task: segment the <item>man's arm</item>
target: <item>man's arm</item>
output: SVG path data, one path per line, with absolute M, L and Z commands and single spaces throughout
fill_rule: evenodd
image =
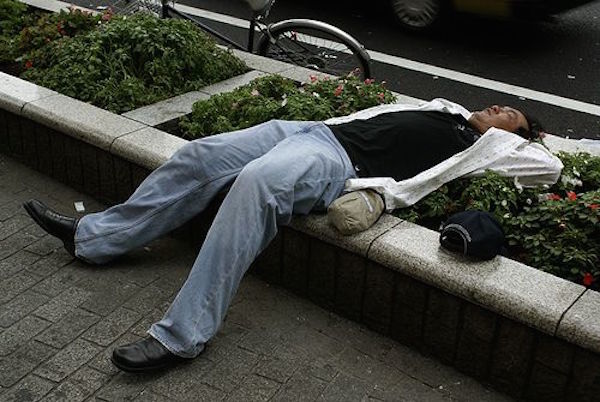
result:
M 563 166 L 562 162 L 542 145 L 538 143 L 524 143 L 504 157 L 496 160 L 491 163 L 466 175 L 469 176 L 480 176 L 487 170 L 491 170 L 503 176 L 511 177 L 515 177 L 517 183 L 525 187 L 534 187 L 542 185 L 552 185 L 557 182 L 560 177 Z

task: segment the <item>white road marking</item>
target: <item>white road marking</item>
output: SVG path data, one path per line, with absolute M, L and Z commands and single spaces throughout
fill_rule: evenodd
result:
M 454 81 L 499 92 L 521 97 L 559 107 L 593 115 L 600 116 L 600 106 L 568 98 L 515 85 L 505 83 L 424 63 L 367 49 L 372 60 L 414 71 L 431 75 L 435 77 L 442 77 Z M 249 21 L 226 15 L 205 10 L 178 4 L 175 8 L 185 13 L 245 29 L 249 28 Z M 340 44 L 331 43 L 332 47 Z

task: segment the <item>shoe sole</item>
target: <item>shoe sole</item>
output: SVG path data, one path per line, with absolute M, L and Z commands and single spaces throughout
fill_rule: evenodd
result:
M 138 367 L 133 367 L 127 366 L 122 364 L 117 361 L 111 356 L 111 362 L 118 368 L 123 371 L 133 373 L 139 373 L 157 371 L 163 370 L 180 364 L 186 364 L 192 362 L 193 358 L 181 360 L 169 363 L 154 366 L 142 367 L 144 368 Z
M 30 217 L 47 233 L 53 236 L 58 238 L 58 237 L 54 235 L 51 234 L 48 228 L 38 216 L 34 211 L 32 207 L 30 206 L 28 202 L 27 202 L 23 204 L 24 208 Z M 62 242 L 65 249 L 69 250 L 67 242 L 64 240 L 59 238 Z

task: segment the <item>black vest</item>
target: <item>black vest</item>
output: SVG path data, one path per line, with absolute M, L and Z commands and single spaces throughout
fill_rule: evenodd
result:
M 472 145 L 480 136 L 462 116 L 432 111 L 398 111 L 400 112 L 384 113 L 366 120 L 357 120 L 337 125 L 328 125 L 349 156 L 359 177 L 391 177 L 398 181 L 412 177 L 421 172 L 430 168 Z

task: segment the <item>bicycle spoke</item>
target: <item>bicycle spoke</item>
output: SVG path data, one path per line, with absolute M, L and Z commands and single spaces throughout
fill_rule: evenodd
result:
M 310 68 L 323 69 L 339 74 L 344 74 L 354 69 L 355 66 L 349 69 L 343 67 L 350 65 L 354 56 L 348 47 L 344 44 L 319 37 L 302 33 L 288 31 L 283 33 L 277 40 L 277 44 L 273 47 L 279 50 L 276 58 L 289 60 L 296 64 L 304 65 Z M 313 60 L 310 56 L 314 56 Z

